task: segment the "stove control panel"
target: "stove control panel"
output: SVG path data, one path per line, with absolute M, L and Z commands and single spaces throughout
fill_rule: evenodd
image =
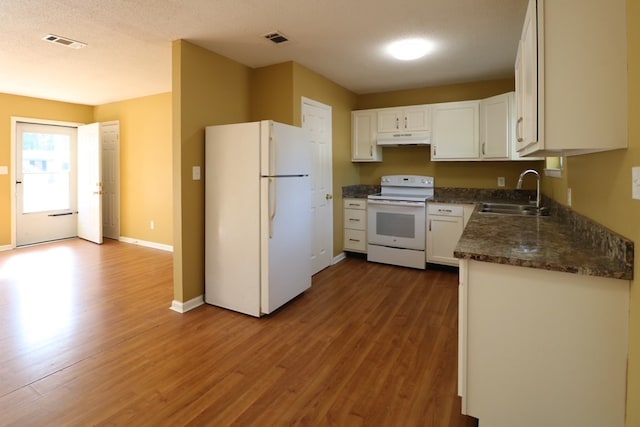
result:
M 434 187 L 434 177 L 427 176 L 411 175 L 390 175 L 386 176 L 383 176 L 381 180 L 381 186 L 407 187 L 421 187 L 430 188 Z

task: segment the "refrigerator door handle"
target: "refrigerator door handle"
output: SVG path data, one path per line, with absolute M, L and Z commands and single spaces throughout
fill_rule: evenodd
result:
M 273 226 L 277 208 L 277 184 L 274 178 L 269 178 L 269 239 L 273 238 Z

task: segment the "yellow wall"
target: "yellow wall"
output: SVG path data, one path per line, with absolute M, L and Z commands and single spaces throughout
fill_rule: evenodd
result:
M 204 290 L 204 181 L 192 181 L 192 166 L 204 167 L 204 128 L 209 125 L 243 122 L 250 120 L 250 69 L 236 62 L 182 40 L 173 42 L 172 52 L 173 70 L 172 82 L 173 158 L 174 260 L 174 300 L 185 302 L 202 295 Z
M 171 105 L 171 93 L 150 96 L 98 106 L 94 110 L 94 121 L 101 122 L 120 120 L 120 148 L 121 236 L 169 245 L 173 244 L 172 177 Z M 149 228 L 152 220 L 156 223 L 154 229 Z
M 33 118 L 47 120 L 53 120 L 80 123 L 89 123 L 93 121 L 93 108 L 89 106 L 4 94 L 0 94 L 0 165 L 12 167 L 11 138 L 11 117 Z M 10 246 L 12 242 L 11 210 L 12 206 L 12 183 L 11 178 L 12 170 L 9 168 L 9 175 L 0 175 L 0 246 Z
M 542 171 L 543 163 L 539 161 L 499 162 L 430 162 L 430 147 L 384 147 L 383 152 L 383 162 L 367 163 L 360 163 L 360 184 L 379 184 L 382 175 L 403 174 L 412 174 L 434 176 L 436 187 L 497 188 L 497 177 L 505 177 L 507 188 L 515 188 L 519 174 L 525 169 L 532 168 Z M 480 99 L 508 92 L 514 90 L 514 79 L 502 79 L 444 86 L 362 95 L 358 97 L 357 109 L 366 109 Z M 534 180 L 526 180 L 524 188 L 535 188 Z
M 357 102 L 357 109 L 365 109 L 424 104 L 480 99 L 507 92 L 514 90 L 515 84 L 514 79 L 501 79 L 499 80 L 494 80 L 430 87 L 360 95 Z
M 251 77 L 251 121 L 268 120 L 273 120 L 279 122 L 293 125 L 294 109 L 293 82 L 293 61 L 255 69 L 252 70 Z
M 627 0 L 628 60 L 629 149 L 567 158 L 563 179 L 545 178 L 543 185 L 544 192 L 563 204 L 567 201 L 566 197 L 567 187 L 572 189 L 573 209 L 634 241 L 636 245 L 635 262 L 635 277 L 631 285 L 630 328 L 629 334 L 630 344 L 628 372 L 627 409 L 627 427 L 640 427 L 640 281 L 638 277 L 640 270 L 640 254 L 638 250 L 640 239 L 640 201 L 631 199 L 631 167 L 640 165 L 640 122 L 635 118 L 640 117 L 640 1 Z

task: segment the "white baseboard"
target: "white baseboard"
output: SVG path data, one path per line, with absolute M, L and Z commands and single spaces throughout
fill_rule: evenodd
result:
M 203 294 L 197 297 L 185 302 L 184 303 L 176 300 L 173 301 L 170 309 L 179 313 L 185 313 L 200 306 L 204 304 L 204 299 Z
M 343 252 L 342 252 L 333 258 L 332 265 L 334 265 L 346 259 L 346 254 Z
M 0 246 L 0 252 L 2 251 L 6 251 L 14 249 L 14 247 L 10 245 L 3 245 L 5 246 Z
M 173 246 L 154 242 L 140 240 L 140 239 L 131 238 L 123 236 L 120 236 L 118 240 L 121 242 L 123 242 L 137 245 L 147 247 L 158 249 L 170 252 L 173 252 Z

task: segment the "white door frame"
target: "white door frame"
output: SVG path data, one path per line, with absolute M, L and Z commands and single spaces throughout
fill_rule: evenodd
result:
M 16 242 L 17 238 L 16 233 L 16 164 L 15 165 L 16 157 L 16 127 L 18 122 L 23 122 L 36 124 L 49 125 L 72 127 L 77 127 L 84 124 L 82 123 L 51 120 L 13 116 L 11 118 L 11 132 L 10 155 L 10 190 L 11 228 L 11 245 L 10 249 L 16 248 Z
M 326 230 L 330 236 L 326 250 L 328 251 L 329 261 L 328 266 L 332 265 L 334 261 L 333 252 L 334 230 L 334 222 L 333 189 L 333 178 L 332 155 L 333 134 L 332 119 L 332 107 L 314 100 L 305 97 L 301 97 L 301 116 L 302 127 L 304 127 L 305 104 L 316 108 L 324 110 L 329 112 L 330 134 L 328 162 L 327 166 L 329 170 L 325 171 L 329 181 L 327 187 L 326 199 L 330 216 L 328 223 L 329 230 Z M 313 159 L 312 162 L 315 164 L 317 160 Z M 311 238 L 314 238 L 315 233 L 313 233 Z M 316 179 L 313 176 L 312 180 Z

